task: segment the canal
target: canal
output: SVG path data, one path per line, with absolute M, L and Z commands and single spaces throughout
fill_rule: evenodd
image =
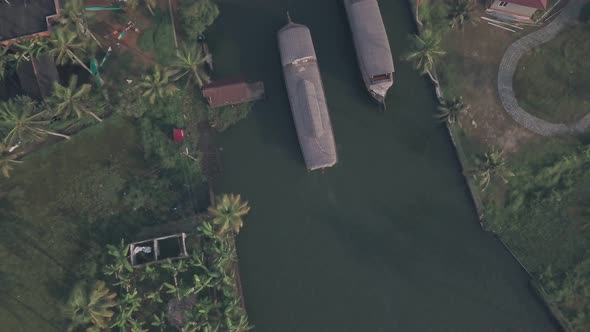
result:
M 248 119 L 216 138 L 223 151 L 224 174 L 216 190 L 240 193 L 251 203 L 252 211 L 238 240 L 241 273 L 249 315 L 257 332 L 404 331 L 555 331 L 551 318 L 529 288 L 526 274 L 493 236 L 481 231 L 450 141 L 444 129 L 433 117 L 436 105 L 431 85 L 399 58 L 409 47 L 408 35 L 414 30 L 406 0 L 380 0 L 396 64 L 396 82 L 387 99 L 388 111 L 381 114 L 364 90 L 341 0 L 220 0 L 221 16 L 209 36 L 215 57 L 216 75 L 222 77 L 239 75 L 265 82 L 268 98 L 257 105 Z M 286 21 L 286 9 L 296 22 L 307 25 L 312 32 L 333 123 L 340 161 L 333 169 L 311 173 L 306 171 L 297 140 L 283 81 L 275 33 Z

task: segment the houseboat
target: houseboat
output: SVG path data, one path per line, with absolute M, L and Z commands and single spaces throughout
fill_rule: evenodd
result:
M 394 75 L 394 66 L 390 47 L 386 31 L 383 22 L 377 0 L 343 0 L 351 29 L 359 65 L 366 88 L 374 99 L 378 101 L 381 105 L 385 106 L 385 97 L 389 88 L 393 85 Z
M 278 41 L 285 83 L 297 133 L 307 170 L 314 170 L 333 166 L 337 161 L 336 147 L 327 105 L 315 51 L 311 37 L 310 30 L 304 25 L 293 23 L 289 17 L 287 26 L 278 31 Z

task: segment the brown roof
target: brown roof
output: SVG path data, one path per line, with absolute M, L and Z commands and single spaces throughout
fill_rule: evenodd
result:
M 262 82 L 248 83 L 244 81 L 226 81 L 224 82 L 215 82 L 203 87 L 202 94 L 207 100 L 210 106 L 214 108 L 229 105 L 239 104 L 261 98 L 264 92 L 264 88 Z
M 547 0 L 505 0 L 505 2 L 511 3 L 523 6 L 540 9 L 546 9 L 547 7 Z

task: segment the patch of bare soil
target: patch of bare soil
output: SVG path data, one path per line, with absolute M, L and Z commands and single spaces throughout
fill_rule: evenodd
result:
M 448 53 L 444 61 L 449 61 L 453 63 L 452 67 L 460 83 L 460 90 L 465 100 L 471 107 L 470 111 L 461 117 L 460 122 L 468 137 L 488 146 L 498 146 L 508 153 L 515 152 L 520 147 L 535 138 L 535 134 L 517 124 L 505 111 L 499 99 L 497 88 L 497 78 L 499 65 L 506 48 L 522 35 L 529 33 L 531 29 L 526 29 L 518 33 L 513 33 L 490 25 L 484 20 L 481 20 L 474 25 L 467 25 L 462 31 L 456 30 L 448 34 L 443 41 Z M 478 17 L 483 15 L 483 6 L 480 10 Z

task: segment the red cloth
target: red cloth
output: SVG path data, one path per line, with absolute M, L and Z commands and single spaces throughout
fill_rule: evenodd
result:
M 184 141 L 185 137 L 183 129 L 173 129 L 173 134 L 174 140 L 175 142 Z

